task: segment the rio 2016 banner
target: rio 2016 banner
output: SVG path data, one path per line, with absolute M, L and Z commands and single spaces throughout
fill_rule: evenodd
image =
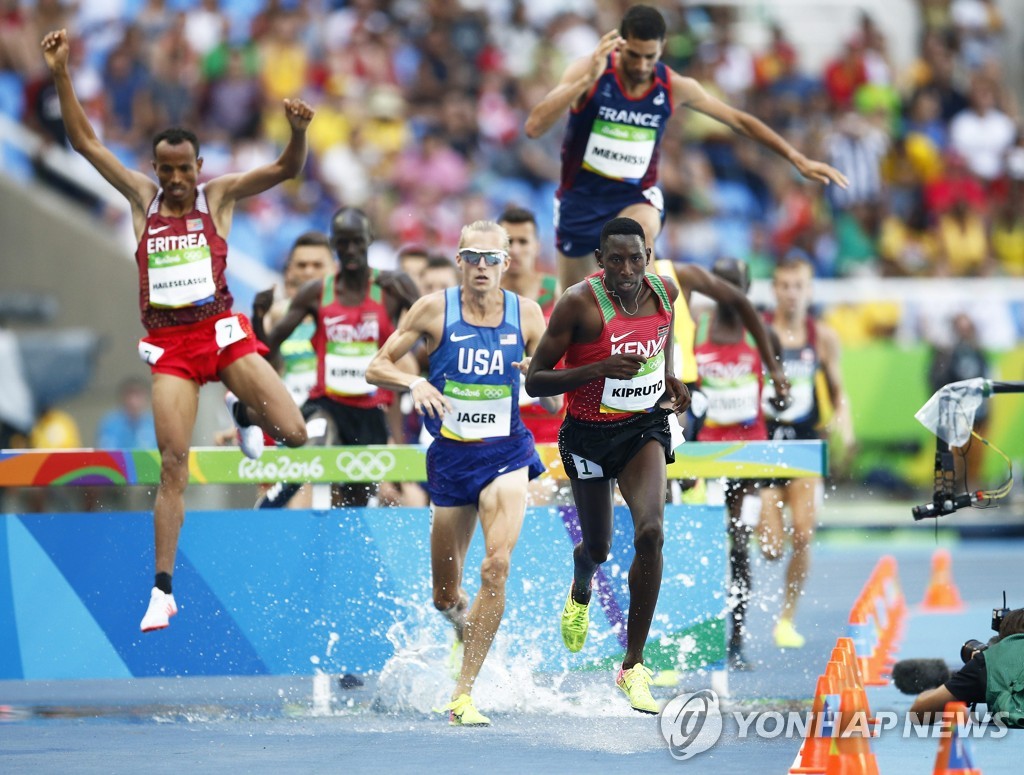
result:
M 233 484 L 285 482 L 344 482 L 423 481 L 425 477 L 425 447 L 384 445 L 355 447 L 309 447 L 296 449 L 270 448 L 256 462 L 243 457 L 237 449 L 194 448 L 188 459 L 191 484 Z M 0 486 L 52 486 L 151 485 L 159 483 L 160 454 L 152 450 L 81 450 L 0 450 Z M 676 449 L 676 462 L 667 467 L 669 477 L 793 478 L 822 475 L 827 469 L 826 447 L 822 441 L 791 441 L 783 442 L 758 442 L 686 443 Z M 565 479 L 555 445 L 537 445 L 550 477 Z

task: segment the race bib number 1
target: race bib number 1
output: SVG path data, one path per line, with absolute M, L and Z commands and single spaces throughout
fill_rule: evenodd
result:
M 578 479 L 603 478 L 603 470 L 601 466 L 594 462 L 579 456 L 574 453 L 571 453 L 576 469 Z
M 222 318 L 215 322 L 215 333 L 216 343 L 219 348 L 223 349 L 236 342 L 241 341 L 247 338 L 247 333 L 237 315 L 233 315 L 228 317 Z

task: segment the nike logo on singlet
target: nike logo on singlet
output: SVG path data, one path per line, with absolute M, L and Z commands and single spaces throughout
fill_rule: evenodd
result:
M 450 341 L 455 343 L 470 339 L 475 337 L 475 334 L 462 335 L 460 336 L 453 333 L 450 336 Z
M 157 234 L 161 232 L 170 228 L 170 225 L 166 225 L 159 227 L 150 227 L 148 233 L 151 235 Z
M 629 336 L 635 332 L 631 330 L 631 331 L 617 336 L 615 335 L 610 335 L 609 340 L 610 338 L 611 343 L 616 343 Z
M 342 315 L 341 316 L 331 317 L 326 317 L 325 315 L 324 321 L 325 325 L 332 326 L 344 321 L 346 316 Z

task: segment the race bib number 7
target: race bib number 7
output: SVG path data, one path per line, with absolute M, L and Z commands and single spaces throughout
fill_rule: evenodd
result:
M 241 341 L 247 338 L 247 332 L 243 327 L 237 315 L 233 315 L 215 321 L 215 337 L 217 346 L 222 349 L 236 342 Z

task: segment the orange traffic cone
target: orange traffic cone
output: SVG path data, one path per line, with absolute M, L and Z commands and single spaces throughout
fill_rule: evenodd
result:
M 974 766 L 969 743 L 969 737 L 963 735 L 968 716 L 966 704 L 959 702 L 948 702 L 945 707 L 945 712 L 950 721 L 944 723 L 944 732 L 941 736 L 939 749 L 937 754 L 932 775 L 981 775 L 981 770 Z
M 811 723 L 794 764 L 788 772 L 792 775 L 798 775 L 806 773 L 825 773 L 831 740 L 830 720 L 838 710 L 839 693 L 832 675 L 824 674 L 818 677 L 812 708 Z
M 878 765 L 870 746 L 871 724 L 868 718 L 869 713 L 863 688 L 859 690 L 845 690 L 841 692 L 840 711 L 840 730 L 837 737 L 832 737 L 829 757 L 826 766 L 826 775 L 879 775 Z
M 847 664 L 851 665 L 852 674 L 856 685 L 863 686 L 863 677 L 860 672 L 855 647 L 852 639 L 848 637 L 837 637 L 836 648 L 843 650 L 847 656 Z
M 938 549 L 933 553 L 931 576 L 928 587 L 921 605 L 921 609 L 933 611 L 947 611 L 952 612 L 961 610 L 963 606 L 959 592 L 953 580 L 952 574 L 950 553 L 944 549 Z

